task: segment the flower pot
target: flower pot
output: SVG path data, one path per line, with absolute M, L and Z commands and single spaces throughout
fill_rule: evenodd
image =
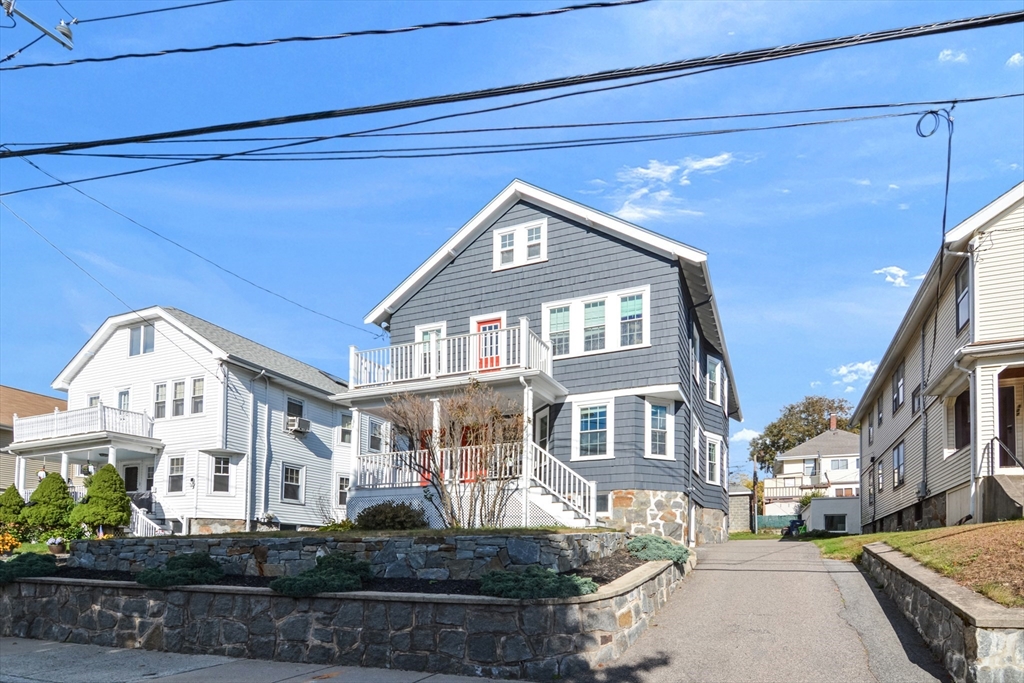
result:
M 65 548 L 65 544 L 56 544 L 52 545 L 47 546 L 50 553 L 56 555 L 61 554 L 65 554 L 66 550 Z

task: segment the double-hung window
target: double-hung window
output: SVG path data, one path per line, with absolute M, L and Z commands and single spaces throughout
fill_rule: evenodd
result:
M 692 470 L 699 475 L 702 449 L 701 448 L 702 435 L 703 431 L 699 425 L 695 425 L 692 431 L 691 452 L 691 460 Z
M 230 458 L 225 456 L 216 456 L 213 460 L 212 491 L 216 493 L 226 493 L 230 492 Z
M 808 459 L 803 459 L 803 472 L 804 476 L 814 476 L 817 474 L 816 459 L 812 458 Z
M 508 232 L 498 236 L 500 243 L 500 265 L 504 266 L 513 264 L 514 258 L 515 232 Z
M 708 437 L 706 447 L 706 483 L 717 484 L 721 483 L 720 473 L 721 441 L 716 438 Z
M 849 463 L 848 459 L 832 459 L 830 465 L 830 470 L 845 470 L 849 468 Z
M 706 392 L 706 399 L 711 402 L 716 404 L 720 404 L 722 398 L 721 394 L 722 380 L 721 375 L 722 361 L 709 355 L 707 359 Z
M 971 444 L 971 410 L 970 389 L 966 389 L 955 399 L 954 406 L 954 447 L 958 450 Z
M 570 354 L 570 306 L 562 306 L 549 309 L 548 313 L 549 321 L 549 337 L 552 348 L 552 352 L 553 356 L 561 356 Z
M 512 226 L 496 228 L 493 231 L 493 259 L 492 270 L 496 271 L 511 268 L 527 265 L 535 262 L 544 262 L 547 258 L 547 228 L 548 220 L 544 219 Z
M 353 416 L 349 413 L 342 413 L 341 417 L 340 434 L 340 443 L 351 444 L 352 440 L 353 422 Z
M 880 428 L 883 424 L 883 413 L 884 399 L 882 395 L 879 395 L 877 399 L 877 405 L 876 403 L 877 413 L 877 423 Z
M 343 506 L 347 505 L 348 490 L 350 485 L 350 479 L 346 476 L 339 476 L 338 481 L 338 505 Z
M 122 411 L 130 411 L 130 390 L 126 389 L 118 392 L 118 409 Z
M 584 303 L 584 352 L 604 350 L 605 346 L 605 300 Z
M 579 428 L 580 450 L 580 457 L 604 456 L 608 454 L 608 404 L 581 407 L 580 411 Z
M 172 417 L 179 417 L 185 415 L 185 381 L 173 381 L 172 412 Z
M 905 364 L 902 360 L 893 375 L 892 380 L 892 413 L 895 414 L 904 402 L 904 384 Z
M 904 442 L 900 442 L 893 450 L 893 487 L 894 489 L 900 486 L 904 483 L 904 476 L 905 472 L 904 465 Z
M 193 378 L 191 384 L 191 414 L 199 414 L 203 412 L 204 406 L 204 378 Z
M 880 494 L 884 489 L 884 459 L 880 457 L 877 467 L 877 489 Z
M 99 406 L 101 402 L 99 394 L 94 394 L 87 397 L 87 403 L 89 408 Z
M 674 412 L 673 403 L 669 401 L 649 400 L 646 403 L 647 416 L 646 421 L 646 446 L 645 457 L 657 459 L 674 459 Z
M 965 263 L 956 274 L 955 290 L 956 298 L 957 332 L 961 331 L 970 319 L 970 277 L 969 264 Z
M 130 328 L 129 333 L 129 356 L 136 356 L 153 352 L 154 348 L 154 340 L 155 331 L 153 324 L 145 324 Z
M 153 410 L 154 418 L 157 419 L 166 417 L 167 387 L 167 383 L 160 383 L 155 385 L 154 394 L 154 406 Z
M 297 502 L 302 502 L 302 486 L 303 468 L 298 466 L 282 464 L 282 490 L 281 494 L 282 500 Z
M 695 322 L 692 326 L 691 339 L 691 369 L 694 377 L 699 379 L 701 366 L 700 357 L 701 355 L 700 332 Z
M 922 408 L 921 392 L 922 388 L 920 384 L 912 391 L 912 414 L 917 414 Z
M 874 416 L 873 412 L 869 412 L 869 420 L 867 436 L 869 446 L 873 444 L 874 438 Z
M 643 294 L 632 294 L 620 297 L 620 316 L 621 338 L 620 346 L 624 347 L 642 344 L 644 340 L 643 329 L 643 311 L 644 307 Z
M 527 246 L 527 261 L 536 260 L 542 258 L 542 247 L 543 239 L 541 225 L 526 228 L 527 238 L 526 244 Z
M 383 439 L 384 423 L 371 419 L 369 425 L 368 448 L 369 452 L 377 453 L 382 452 L 383 446 Z
M 184 457 L 182 456 L 169 457 L 168 469 L 167 488 L 168 493 L 179 493 L 183 491 Z

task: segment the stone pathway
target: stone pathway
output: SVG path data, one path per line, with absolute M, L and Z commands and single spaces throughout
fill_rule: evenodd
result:
M 920 638 L 889 599 L 875 589 L 867 577 L 850 563 L 822 560 L 817 547 L 808 542 L 773 541 L 735 541 L 698 548 L 698 564 L 637 643 L 621 659 L 589 675 L 572 679 L 602 683 L 702 683 L 807 682 L 932 683 L 949 679 Z

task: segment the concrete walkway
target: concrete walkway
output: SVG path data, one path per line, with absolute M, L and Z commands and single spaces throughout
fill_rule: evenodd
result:
M 822 560 L 816 546 L 808 542 L 774 541 L 736 541 L 698 549 L 698 569 L 687 578 L 645 634 L 620 659 L 590 675 L 572 680 L 606 683 L 686 683 L 823 682 L 918 683 L 948 681 L 948 677 L 917 634 L 887 597 L 878 592 L 852 563 Z

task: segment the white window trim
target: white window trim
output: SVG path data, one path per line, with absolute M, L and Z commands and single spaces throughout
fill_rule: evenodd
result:
M 349 473 L 336 472 L 334 479 L 335 487 L 333 499 L 333 508 L 342 510 L 347 509 L 347 497 L 345 504 L 338 502 L 338 498 L 340 491 L 340 479 L 345 479 L 349 482 L 346 491 L 350 496 L 352 489 L 352 475 Z
M 481 315 L 474 315 L 469 318 L 469 331 L 472 335 L 477 333 L 477 325 L 479 322 L 493 319 L 500 319 L 501 329 L 507 329 L 507 311 L 499 311 Z
M 548 219 L 545 218 L 524 223 L 492 229 L 492 272 L 501 271 L 546 262 L 548 258 L 547 253 Z M 539 258 L 527 259 L 527 243 L 528 229 L 541 227 L 541 252 Z M 500 261 L 501 243 L 501 236 L 514 233 L 515 237 L 513 248 L 513 263 L 503 265 Z
M 691 352 L 692 350 L 691 367 L 693 377 L 698 380 L 698 386 L 701 375 L 701 342 L 700 331 L 695 321 L 691 326 Z
M 216 455 L 210 455 L 208 459 L 208 494 L 212 496 L 221 497 L 235 497 L 235 492 L 234 486 L 235 482 L 235 465 L 232 461 L 230 456 Z M 214 492 L 214 472 L 215 462 L 218 457 L 228 459 L 228 492 Z
M 351 448 L 356 435 L 355 422 L 356 415 L 348 411 L 340 411 L 338 415 L 338 421 L 337 434 L 335 444 L 343 448 Z M 350 425 L 348 430 L 350 433 L 350 441 L 346 443 L 343 439 L 343 431 L 344 433 L 343 421 L 346 416 L 350 419 Z
M 188 378 L 186 387 L 187 393 L 186 397 L 187 405 L 187 409 L 186 416 L 202 416 L 206 414 L 207 403 L 208 395 L 207 388 L 209 384 L 205 375 L 199 375 Z M 201 379 L 203 382 L 203 410 L 198 412 L 192 412 L 193 400 L 195 396 L 192 392 L 194 391 L 194 382 Z
M 447 336 L 447 320 L 426 324 L 415 325 L 414 330 L 414 342 L 422 342 L 421 333 L 424 331 L 432 330 L 440 328 L 440 338 L 443 338 Z
M 704 456 L 704 452 L 700 445 L 702 436 L 705 432 L 699 423 L 694 426 L 692 431 L 691 452 L 691 463 L 692 469 L 699 477 L 701 470 L 701 462 Z
M 132 396 L 131 385 L 126 387 L 122 387 L 117 389 L 116 398 L 117 402 L 116 406 L 118 410 L 122 410 L 131 411 L 131 406 Z M 127 403 L 128 407 L 122 409 L 120 403 L 121 393 L 127 394 Z
M 729 449 L 728 440 L 723 438 L 721 441 L 720 455 L 719 455 L 721 463 L 721 479 L 720 484 L 724 490 L 728 491 L 729 485 Z
M 717 485 L 721 485 L 721 465 L 723 458 L 723 439 L 716 435 L 708 433 L 706 436 L 706 443 L 703 452 L 705 463 L 705 481 L 710 484 Z M 716 443 L 717 462 L 712 472 L 708 456 L 709 452 L 708 446 L 712 443 Z
M 648 459 L 675 461 L 675 449 L 674 438 L 675 426 L 674 415 L 675 409 L 674 402 L 658 399 L 645 398 L 645 421 L 644 436 L 645 440 L 644 457 Z M 652 454 L 652 419 L 651 412 L 654 405 L 666 407 L 666 455 Z
M 299 417 L 305 419 L 306 417 L 306 403 L 304 399 L 296 397 L 286 393 L 282 414 L 282 431 L 288 433 L 288 421 L 289 417 L 288 410 L 288 406 L 289 402 L 296 402 L 302 406 L 302 413 Z
M 716 405 L 722 405 L 722 381 L 724 366 L 723 360 L 713 356 L 708 355 L 706 364 L 707 370 L 705 374 L 705 396 L 706 400 Z M 715 386 L 715 396 L 710 396 L 711 390 L 710 371 L 712 363 L 716 364 L 718 371 L 718 377 Z
M 178 378 L 167 381 L 168 389 L 168 393 L 166 419 L 180 420 L 190 417 L 190 412 L 189 414 L 191 396 L 190 395 L 190 378 Z M 174 395 L 174 384 L 180 382 L 184 384 L 183 405 L 183 411 L 182 415 L 175 416 L 173 413 Z
M 572 410 L 571 462 L 584 462 L 614 459 L 614 430 L 615 396 L 610 396 L 605 398 L 594 398 L 590 400 L 572 403 Z M 607 438 L 607 453 L 600 456 L 580 456 L 580 426 L 581 408 L 598 406 L 602 405 L 607 406 L 607 422 L 606 426 Z
M 187 471 L 188 467 L 186 455 L 181 455 L 174 455 L 166 456 L 167 461 L 164 478 L 165 482 L 165 489 L 162 495 L 172 497 L 184 497 L 188 488 Z M 182 491 L 170 491 L 169 484 L 171 473 L 171 460 L 177 458 L 181 458 L 182 462 Z
M 650 284 L 616 291 L 598 293 L 573 299 L 542 303 L 542 338 L 550 344 L 550 318 L 549 311 L 554 308 L 569 306 L 569 332 L 570 350 L 568 354 L 553 356 L 554 360 L 596 355 L 651 347 L 650 329 L 651 325 L 651 289 Z M 626 346 L 621 346 L 621 312 L 619 300 L 623 297 L 641 294 L 643 298 L 642 329 L 644 343 Z M 590 303 L 605 299 L 605 349 L 584 351 L 584 305 Z
M 383 453 L 385 448 L 387 436 L 387 423 L 382 420 L 370 417 L 367 424 L 367 453 Z M 373 426 L 375 423 L 380 425 L 381 429 L 381 448 L 375 451 L 371 449 L 371 441 L 373 434 Z
M 102 405 L 101 396 L 102 395 L 98 392 L 86 394 L 86 402 L 85 407 L 94 407 Z M 96 406 L 91 405 L 91 399 L 96 397 Z
M 152 409 L 152 414 L 154 421 L 160 421 L 168 419 L 170 415 L 171 399 L 170 401 L 171 383 L 167 381 L 153 381 L 151 389 L 151 397 L 150 406 Z M 164 407 L 164 416 L 160 418 L 156 417 L 157 389 L 161 385 L 165 386 Z
M 305 505 L 306 481 L 306 467 L 297 463 L 287 462 L 282 462 L 281 465 L 279 483 L 279 502 L 290 505 Z M 300 470 L 299 493 L 299 500 L 289 499 L 284 497 L 284 490 L 285 480 L 284 482 L 285 467 Z
M 135 358 L 151 354 L 155 352 L 155 339 L 156 335 L 155 326 L 155 322 L 144 322 L 139 324 L 131 325 L 127 328 L 129 337 L 127 358 Z M 132 355 L 131 351 L 131 331 L 136 328 L 140 328 L 140 353 Z M 154 338 L 153 349 L 149 351 L 145 351 L 145 326 L 153 327 L 154 333 Z

